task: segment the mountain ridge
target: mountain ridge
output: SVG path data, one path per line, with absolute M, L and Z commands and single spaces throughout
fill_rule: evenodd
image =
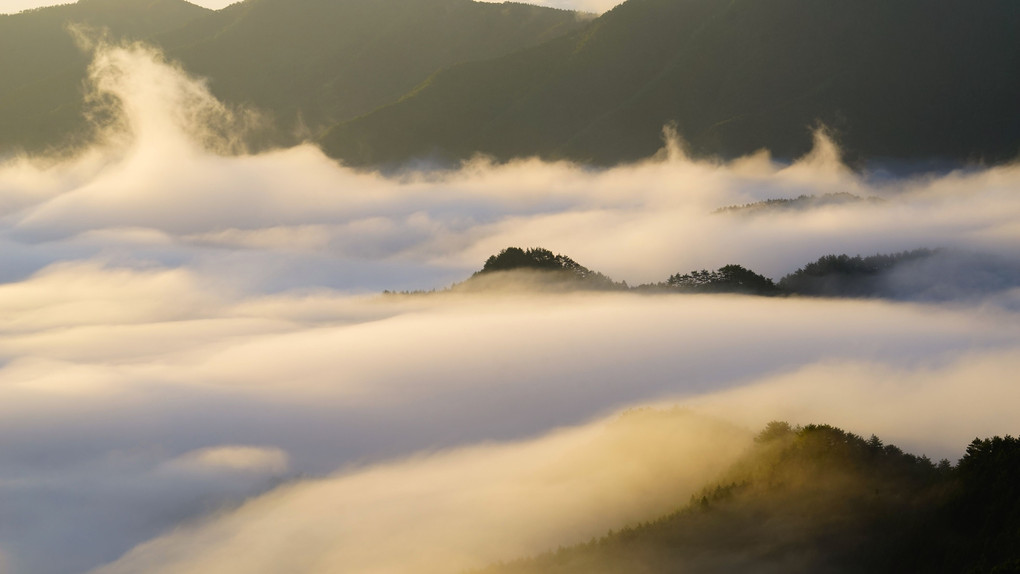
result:
M 74 4 L 7 16 L 0 23 L 14 29 L 28 29 L 38 20 L 46 34 L 6 34 L 0 41 L 8 55 L 19 53 L 56 54 L 47 60 L 26 62 L 0 55 L 0 76 L 7 78 L 7 92 L 21 94 L 11 98 L 0 85 L 0 154 L 22 151 L 36 152 L 87 139 L 88 126 L 84 119 L 83 85 L 89 56 L 78 50 L 64 28 L 66 21 L 85 21 L 96 28 L 110 28 L 110 40 L 145 40 L 193 75 L 205 78 L 212 94 L 229 105 L 253 107 L 274 121 L 276 131 L 259 142 L 271 147 L 296 144 L 336 121 L 348 119 L 400 98 L 437 70 L 459 62 L 493 57 L 548 40 L 585 24 L 577 13 L 532 5 L 478 3 L 468 0 L 247 0 L 214 12 L 179 0 L 148 0 L 123 11 L 121 0 L 82 0 Z M 171 18 L 174 7 L 191 12 L 189 17 Z
M 925 0 L 846 4 L 831 0 L 734 0 L 728 3 L 711 0 L 628 0 L 570 36 L 488 62 L 444 70 L 408 98 L 332 128 L 319 139 L 327 153 L 352 165 L 378 166 L 426 156 L 456 162 L 479 152 L 503 161 L 524 155 L 606 165 L 646 158 L 661 147 L 660 129 L 673 122 L 695 154 L 737 157 L 765 148 L 782 158 L 794 158 L 810 150 L 812 129 L 824 124 L 836 135 L 853 161 L 884 157 L 1008 161 L 1020 153 L 1020 120 L 1014 106 L 1020 98 L 1020 41 L 1012 31 L 1020 27 L 1020 7 L 1005 0 L 935 3 Z

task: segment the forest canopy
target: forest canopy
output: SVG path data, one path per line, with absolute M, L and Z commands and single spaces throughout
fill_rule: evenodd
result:
M 482 268 L 474 273 L 469 280 L 454 286 L 460 288 L 504 288 L 508 287 L 539 288 L 553 284 L 559 289 L 630 290 L 647 293 L 710 294 L 736 294 L 768 296 L 868 297 L 902 299 L 938 296 L 939 292 L 955 293 L 960 277 L 937 273 L 942 262 L 934 258 L 948 256 L 944 250 L 920 249 L 889 254 L 862 255 L 833 254 L 825 255 L 776 281 L 739 264 L 727 264 L 713 271 L 705 269 L 674 273 L 663 281 L 630 287 L 625 282 L 617 282 L 602 273 L 583 266 L 570 257 L 541 247 L 525 248 L 510 246 L 487 258 Z M 995 285 L 986 288 L 1007 288 L 1020 285 L 1020 271 L 1006 263 L 1003 268 L 982 270 L 985 277 L 995 277 Z M 530 280 L 521 282 L 529 274 Z

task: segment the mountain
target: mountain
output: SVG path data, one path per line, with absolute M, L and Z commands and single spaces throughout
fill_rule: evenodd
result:
M 182 61 L 190 72 L 209 78 L 212 92 L 225 101 L 247 103 L 272 112 L 283 127 L 302 121 L 312 132 L 395 101 L 440 68 L 466 61 L 497 57 L 570 32 L 583 24 L 576 13 L 521 4 L 492 4 L 461 0 L 249 0 L 226 9 L 216 18 L 224 24 L 218 29 L 208 30 L 209 24 L 203 21 L 161 39 L 171 56 Z
M 89 57 L 78 48 L 67 26 L 73 23 L 95 28 L 106 28 L 114 38 L 145 39 L 161 32 L 181 27 L 212 12 L 181 0 L 81 0 L 77 3 L 37 9 L 11 15 L 0 15 L 0 149 L 0 155 L 19 149 L 38 149 L 63 143 L 69 138 L 84 137 L 85 122 L 82 116 L 83 88 Z
M 440 71 L 397 103 L 331 128 L 320 141 L 330 155 L 356 165 L 394 164 L 417 158 L 458 160 L 480 151 L 503 161 L 520 155 L 608 164 L 650 157 L 661 145 L 661 129 L 672 122 L 695 154 L 735 157 L 766 148 L 781 158 L 793 158 L 810 150 L 812 127 L 826 125 L 853 162 L 885 158 L 1005 161 L 1020 154 L 1020 34 L 1020 4 L 1011 0 L 628 0 L 571 35 L 491 61 L 468 63 Z
M 933 572 L 1014 573 L 1020 570 L 1020 438 L 974 439 L 957 466 L 907 454 L 873 435 L 869 440 L 824 424 L 797 428 L 774 421 L 760 434 L 753 449 L 716 484 L 693 496 L 688 506 L 649 523 L 628 526 L 591 542 L 485 569 L 483 574 L 661 574 L 677 572 L 696 574 L 739 572 L 786 573 Z
M 82 88 L 88 57 L 77 50 L 64 24 L 83 21 L 95 27 L 109 27 L 112 37 L 140 39 L 158 47 L 190 73 L 206 78 L 213 94 L 227 103 L 250 105 L 272 117 L 278 130 L 270 144 L 287 145 L 305 135 L 395 101 L 438 69 L 466 61 L 496 57 L 564 35 L 584 25 L 586 19 L 574 12 L 519 4 L 492 4 L 461 0 L 247 0 L 214 13 L 179 0 L 81 0 L 76 4 L 0 17 L 0 77 L 5 78 L 0 94 L 0 154 L 23 148 L 34 150 L 63 143 L 71 134 L 84 130 Z

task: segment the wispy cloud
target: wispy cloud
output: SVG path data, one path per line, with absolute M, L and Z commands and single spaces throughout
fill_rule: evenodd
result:
M 182 531 L 140 546 L 118 562 L 98 572 L 258 572 L 339 570 L 366 572 L 449 572 L 518 556 L 549 544 L 584 541 L 615 525 L 654 516 L 661 507 L 680 505 L 706 480 L 725 468 L 750 441 L 747 431 L 682 413 L 650 413 L 644 412 L 516 444 L 455 450 L 289 485 L 192 530 Z

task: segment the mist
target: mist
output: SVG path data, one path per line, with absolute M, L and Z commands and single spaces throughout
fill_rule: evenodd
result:
M 339 166 L 311 144 L 256 154 L 244 151 L 240 134 L 259 127 L 259 111 L 226 108 L 204 86 L 148 47 L 99 45 L 90 74 L 96 102 L 114 112 L 115 121 L 97 125 L 95 145 L 73 157 L 14 157 L 0 165 L 0 434 L 0 565 L 12 572 L 226 571 L 225 559 L 240 571 L 394 571 L 473 568 L 574 543 L 674 508 L 737 458 L 763 424 L 773 419 L 834 424 L 936 458 L 957 458 L 973 436 L 1014 433 L 1018 392 L 1009 382 L 1020 355 L 1017 255 L 1020 244 L 1020 167 L 1002 166 L 901 178 L 851 171 L 840 162 L 838 146 L 820 131 L 813 153 L 790 165 L 772 161 L 766 152 L 731 162 L 688 158 L 678 135 L 667 133 L 662 153 L 643 162 L 609 169 L 525 159 L 498 165 L 481 156 L 455 169 L 384 174 Z M 629 284 L 661 281 L 673 273 L 738 263 L 777 279 L 825 253 L 885 253 L 925 247 L 948 250 L 892 283 L 901 294 L 919 292 L 910 282 L 939 284 L 936 295 L 896 301 L 507 290 L 383 296 L 381 290 L 441 290 L 477 271 L 488 256 L 510 245 L 545 247 Z M 881 199 L 782 211 L 715 213 L 721 207 L 770 199 L 843 193 Z M 652 413 L 620 415 L 643 404 L 657 407 Z

